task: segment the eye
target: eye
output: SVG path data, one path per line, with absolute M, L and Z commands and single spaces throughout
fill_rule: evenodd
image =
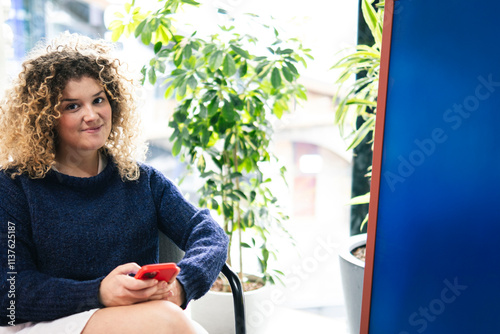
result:
M 67 105 L 65 109 L 68 110 L 76 110 L 78 108 L 78 104 L 72 103 L 71 103 Z
M 100 104 L 106 101 L 105 100 L 103 97 L 98 97 L 92 102 L 95 104 Z

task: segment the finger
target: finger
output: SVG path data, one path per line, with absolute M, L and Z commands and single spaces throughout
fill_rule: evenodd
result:
M 149 297 L 149 300 L 167 300 L 172 297 L 173 293 L 170 291 L 166 291 L 162 290 L 164 291 L 159 291 Z
M 155 279 L 137 279 L 130 277 L 127 276 L 125 281 L 124 284 L 127 289 L 135 291 L 142 290 L 150 288 L 153 288 L 158 289 L 157 284 L 158 286 L 159 281 Z
M 126 263 L 115 268 L 112 272 L 114 274 L 118 274 L 127 275 L 133 273 L 135 274 L 140 268 L 140 266 L 136 263 Z
M 152 296 L 157 295 L 162 295 L 162 294 L 158 292 L 158 288 L 155 286 L 140 290 L 129 290 L 130 297 L 133 298 L 136 302 L 140 302 L 149 300 Z
M 172 282 L 174 283 L 168 285 L 167 288 L 167 292 L 164 299 L 172 301 L 173 297 L 174 299 L 178 293 L 178 288 L 177 281 Z
M 159 289 L 147 299 L 152 300 L 167 300 L 172 297 L 173 293 L 173 292 L 166 289 Z

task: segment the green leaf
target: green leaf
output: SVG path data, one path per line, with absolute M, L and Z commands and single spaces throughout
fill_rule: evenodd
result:
M 276 118 L 281 119 L 282 115 L 283 115 L 284 111 L 285 110 L 280 102 L 281 101 L 276 101 L 273 106 L 273 113 L 278 117 Z
M 282 67 L 282 71 L 283 75 L 288 82 L 293 82 L 294 78 L 293 74 L 290 71 L 287 67 Z
M 172 149 L 172 154 L 173 156 L 177 156 L 180 152 L 182 145 L 182 139 L 178 138 L 175 142 Z
M 176 88 L 172 85 L 169 85 L 164 94 L 164 98 L 167 99 L 169 99 L 172 95 L 175 89 Z
M 183 107 L 185 106 L 182 106 L 178 107 L 176 112 L 175 112 L 173 116 L 175 121 L 180 124 L 180 123 L 184 123 L 184 122 L 186 119 L 186 115 L 183 111 L 181 107 Z
M 163 49 L 159 52 L 158 57 L 160 58 L 164 58 L 169 56 L 171 52 L 171 50 L 169 49 Z
M 187 71 L 183 69 L 174 69 L 171 73 L 172 76 L 177 76 L 185 74 Z
M 236 189 L 235 188 L 234 193 L 237 195 L 242 199 L 245 199 L 246 201 L 247 197 L 241 190 Z
M 192 54 L 192 50 L 190 45 L 188 45 L 190 44 L 186 45 L 183 51 L 184 55 L 185 60 L 190 58 Z
M 214 210 L 216 210 L 220 207 L 219 206 L 218 202 L 214 199 L 212 197 L 211 201 L 211 205 Z
M 123 34 L 124 30 L 125 27 L 122 25 L 114 30 L 111 37 L 113 42 L 114 42 L 118 41 L 121 35 Z
M 233 58 L 230 54 L 226 54 L 223 61 L 223 73 L 226 77 L 230 77 L 234 75 L 236 72 L 237 71 L 234 59 Z
M 287 49 L 281 50 L 277 53 L 283 55 L 289 55 L 295 52 L 292 49 L 288 48 Z
M 186 57 L 183 63 L 186 69 L 191 70 L 193 70 L 195 68 L 196 58 L 193 56 L 191 56 L 188 60 Z
M 148 74 L 149 82 L 153 85 L 155 84 L 157 79 L 156 72 L 154 67 L 151 67 L 148 72 Z
M 232 145 L 232 140 L 234 136 L 234 132 L 230 132 L 226 137 L 224 141 L 224 150 L 225 150 L 229 151 L 230 149 L 231 143 Z
M 146 71 L 147 69 L 145 65 L 141 68 L 140 74 L 141 72 L 142 77 L 140 81 L 142 86 L 143 85 L 144 85 L 146 75 Z
M 252 58 L 251 57 L 249 53 L 245 50 L 242 49 L 235 45 L 230 45 L 231 49 L 236 53 L 242 57 L 248 59 Z
M 122 27 L 124 26 L 122 20 L 115 20 L 111 22 L 108 27 L 109 30 L 115 30 L 120 27 Z
M 168 44 L 172 38 L 172 35 L 170 31 L 164 25 L 160 25 L 156 31 L 157 36 L 163 43 Z
M 367 193 L 353 198 L 352 198 L 349 203 L 350 205 L 354 205 L 365 204 L 369 203 L 370 199 L 370 192 Z
M 134 36 L 137 38 L 142 32 L 148 20 L 146 19 L 144 19 L 136 28 L 134 32 Z
M 158 61 L 155 66 L 156 70 L 162 73 L 165 73 L 167 63 L 166 65 L 166 63 L 162 61 Z
M 199 117 L 203 119 L 206 119 L 208 116 L 208 111 L 206 106 L 202 104 L 200 106 L 199 104 L 199 109 L 200 109 L 199 113 Z
M 232 215 L 233 211 L 232 206 L 227 203 L 223 203 L 223 212 L 225 217 L 232 217 Z
M 255 200 L 256 196 L 256 193 L 253 189 L 250 194 L 250 203 L 251 203 Z
M 380 28 L 379 29 L 378 17 L 374 7 L 372 5 L 373 0 L 362 0 L 362 10 L 364 19 L 370 30 L 375 40 L 376 44 L 380 45 L 382 38 L 382 32 Z
M 205 170 L 206 166 L 206 162 L 203 155 L 200 155 L 200 156 L 197 162 L 197 167 L 200 172 L 203 172 Z
M 198 83 L 194 75 L 192 75 L 188 78 L 187 83 L 192 90 L 195 90 L 197 86 Z
M 229 193 L 228 195 L 227 193 L 227 197 L 231 198 L 234 201 L 238 201 L 236 202 L 240 201 L 240 197 L 233 193 Z
M 282 81 L 279 69 L 275 67 L 272 72 L 271 79 L 272 86 L 277 89 L 278 88 L 281 86 Z
M 152 37 L 152 33 L 150 29 L 149 31 L 149 25 L 146 25 L 146 26 L 141 35 L 141 42 L 142 40 L 143 44 L 148 45 L 151 43 Z
M 269 258 L 269 251 L 268 249 L 264 247 L 262 250 L 263 260 L 266 264 Z
M 270 64 L 270 62 L 268 61 L 261 61 L 263 62 L 259 62 L 255 69 L 255 72 L 260 75 L 264 70 L 264 74 L 265 73 L 264 68 Z
M 234 172 L 230 174 L 230 178 L 232 179 L 237 178 L 241 178 L 243 176 L 242 173 L 238 172 Z
M 125 10 L 127 14 L 130 13 L 130 8 L 131 10 L 132 4 L 130 3 L 125 3 L 124 6 Z
M 205 72 L 197 71 L 195 71 L 199 78 L 203 80 L 204 81 L 208 80 L 207 79 L 207 74 L 206 76 Z
M 369 214 L 366 214 L 366 215 L 360 226 L 360 231 L 363 230 L 364 227 L 367 222 L 368 224 Z
M 295 75 L 299 75 L 299 73 L 296 67 L 290 62 L 285 62 L 285 64 L 291 72 Z
M 182 98 L 186 95 L 187 85 L 187 80 L 181 83 L 177 91 L 177 96 L 181 98 Z
M 215 115 L 217 113 L 219 104 L 219 99 L 216 95 L 212 100 L 208 106 L 208 116 L 211 117 Z
M 209 177 L 213 177 L 216 173 L 213 171 L 208 171 L 210 172 L 205 172 L 200 174 L 200 177 L 205 178 Z M 215 187 L 216 187 L 216 185 L 212 178 L 211 179 L 206 181 L 208 186 Z
M 162 42 L 157 42 L 154 46 L 154 53 L 156 54 L 161 50 L 162 46 Z
M 201 137 L 202 146 L 205 147 L 207 146 L 210 140 L 211 135 L 210 131 L 206 128 L 203 128 L 202 132 Z
M 202 51 L 203 53 L 203 54 L 207 55 L 212 53 L 216 49 L 216 45 L 212 44 L 208 44 L 210 45 L 205 46 Z
M 180 87 L 185 81 L 186 83 L 186 75 L 180 75 L 174 78 L 176 79 L 173 80 L 171 85 L 175 87 L 176 88 Z
M 375 124 L 375 116 L 374 116 L 367 119 L 356 132 L 354 139 L 351 143 L 347 149 L 348 150 L 352 149 L 358 146 L 368 134 L 369 133 L 373 131 Z
M 224 104 L 222 110 L 222 117 L 226 120 L 230 122 L 232 122 L 236 119 L 238 114 L 237 113 L 234 109 L 232 103 L 226 100 L 224 100 Z
M 203 102 L 207 102 L 213 100 L 217 95 L 217 91 L 212 89 L 213 90 L 209 90 L 201 97 L 201 101 Z
M 184 3 L 196 6 L 198 6 L 201 4 L 193 0 L 180 0 Z
M 240 77 L 244 77 L 247 73 L 248 69 L 248 65 L 246 61 L 244 61 L 239 68 L 239 75 Z
M 377 102 L 375 101 L 371 101 L 364 99 L 358 99 L 354 98 L 346 101 L 346 105 L 364 105 L 372 108 L 376 108 L 377 106 Z
M 240 96 L 238 96 L 234 94 L 229 94 L 229 96 L 232 106 L 233 104 L 234 109 L 239 110 L 243 107 L 243 103 L 239 97 Z
M 217 70 L 222 64 L 224 57 L 224 55 L 222 51 L 218 50 L 211 54 L 211 55 L 209 59 L 209 66 L 210 68 L 213 72 Z

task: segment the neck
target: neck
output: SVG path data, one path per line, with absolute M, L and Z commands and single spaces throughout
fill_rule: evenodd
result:
M 59 172 L 68 175 L 78 177 L 90 177 L 98 175 L 100 153 L 97 150 L 88 154 L 70 155 L 56 155 L 56 159 L 55 167 Z

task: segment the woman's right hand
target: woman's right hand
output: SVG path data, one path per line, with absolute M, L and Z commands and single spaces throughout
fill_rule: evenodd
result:
M 135 263 L 128 263 L 119 266 L 112 271 L 105 277 L 101 283 L 99 291 L 99 299 L 102 304 L 107 307 L 114 306 L 120 306 L 129 305 L 150 300 L 163 299 L 165 294 L 168 293 L 165 282 L 160 282 L 156 279 L 138 280 L 128 275 L 132 273 L 135 274 L 141 267 Z

